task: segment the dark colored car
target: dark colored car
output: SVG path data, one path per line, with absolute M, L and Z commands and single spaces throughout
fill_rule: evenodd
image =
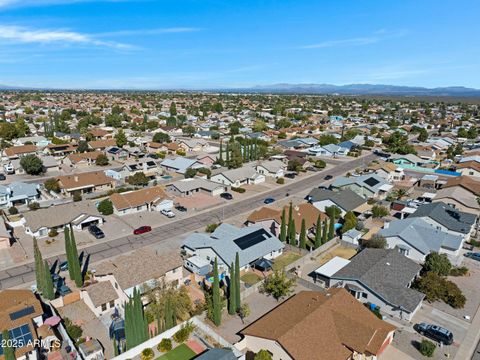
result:
M 90 234 L 91 234 L 97 239 L 101 239 L 105 237 L 105 235 L 103 231 L 97 226 L 95 225 L 91 225 L 88 230 L 89 230 Z
M 275 200 L 275 199 L 270 197 L 268 199 L 267 197 L 264 201 L 264 204 L 270 204 L 276 201 Z
M 294 179 L 296 175 L 295 173 L 288 173 L 284 175 L 284 177 L 292 179 Z
M 151 231 L 152 230 L 151 226 L 141 226 L 133 231 L 134 235 L 138 235 L 146 233 Z
M 69 262 L 65 261 L 61 263 L 60 262 L 59 269 L 60 271 L 64 271 L 68 270 L 68 263 Z
M 324 180 L 329 180 L 333 178 L 333 176 L 331 175 L 326 175 L 324 178 Z
M 177 205 L 176 207 L 175 205 L 175 209 L 182 212 L 186 212 L 187 210 L 187 208 L 181 205 Z
M 232 194 L 228 193 L 229 192 L 225 192 L 221 194 L 220 193 L 220 197 L 227 200 L 232 200 L 233 198 Z
M 0 181 L 2 181 L 6 180 L 6 176 L 4 174 L 0 174 Z
M 453 342 L 453 333 L 447 329 L 439 326 L 425 323 L 421 323 L 416 325 L 416 329 L 420 334 L 430 338 L 435 341 L 444 345 L 451 345 Z
M 467 252 L 464 256 L 475 260 L 478 261 L 480 261 L 480 253 L 476 252 Z

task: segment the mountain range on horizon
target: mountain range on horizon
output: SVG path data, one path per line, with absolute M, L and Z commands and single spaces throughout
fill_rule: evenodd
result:
M 480 97 L 480 89 L 471 88 L 460 86 L 454 86 L 430 88 L 417 86 L 408 86 L 377 84 L 353 84 L 339 85 L 327 84 L 305 83 L 294 84 L 286 83 L 279 83 L 268 85 L 259 85 L 248 87 L 228 88 L 230 87 L 187 89 L 182 88 L 174 89 L 164 89 L 160 88 L 152 89 L 104 89 L 110 91 L 125 91 L 132 90 L 139 91 L 143 90 L 170 91 L 180 90 L 197 91 L 247 92 L 262 93 L 297 94 L 352 95 L 379 95 L 402 96 L 428 96 L 473 97 Z M 90 90 L 88 89 L 67 89 L 26 87 L 6 85 L 0 84 L 0 90 L 16 90 L 20 91 L 35 90 L 50 90 L 54 91 L 65 90 Z M 102 89 L 91 89 L 97 91 Z

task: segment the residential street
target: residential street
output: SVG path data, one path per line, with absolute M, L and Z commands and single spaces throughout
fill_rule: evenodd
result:
M 134 249 L 171 240 L 181 242 L 180 235 L 202 228 L 207 224 L 222 221 L 240 213 L 253 210 L 263 205 L 263 201 L 267 197 L 282 199 L 288 193 L 292 195 L 320 185 L 327 174 L 336 177 L 363 165 L 367 165 L 371 161 L 377 157 L 373 153 L 338 165 L 334 167 L 297 181 L 293 184 L 287 185 L 240 201 L 218 206 L 210 210 L 154 228 L 151 232 L 138 236 L 130 235 L 99 244 L 92 245 L 82 249 L 90 255 L 90 263 L 92 263 L 130 251 Z M 26 264 L 0 271 L 0 290 L 23 285 L 35 279 L 33 261 Z M 47 259 L 51 264 L 57 260 L 64 261 L 64 256 L 55 256 Z

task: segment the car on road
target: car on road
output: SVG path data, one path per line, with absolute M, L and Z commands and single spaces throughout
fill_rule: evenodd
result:
M 183 212 L 187 212 L 187 208 L 184 206 L 180 205 L 176 205 L 175 208 L 177 210 Z
M 326 175 L 324 178 L 324 180 L 330 180 L 334 177 L 331 175 Z
M 151 226 L 142 226 L 140 227 L 135 229 L 133 232 L 134 235 L 138 235 L 146 233 L 151 231 L 152 230 Z
M 418 323 L 415 327 L 418 332 L 422 335 L 427 337 L 443 345 L 451 345 L 453 342 L 453 333 L 449 330 L 445 328 L 436 325 L 424 323 Z
M 287 173 L 283 176 L 290 179 L 294 179 L 295 178 L 297 174 L 292 172 L 293 173 Z
M 264 200 L 264 204 L 270 204 L 276 201 L 274 200 L 276 199 L 269 197 Z
M 233 198 L 232 194 L 228 193 L 229 192 L 225 192 L 221 194 L 220 193 L 220 197 L 226 200 L 232 200 Z
M 0 181 L 2 181 L 6 180 L 6 178 L 5 174 L 1 174 L 0 172 Z
M 10 162 L 9 164 L 6 164 L 3 166 L 5 173 L 10 175 L 15 173 L 15 171 L 13 166 Z
M 175 213 L 174 212 L 170 210 L 164 209 L 165 210 L 161 210 L 161 214 L 162 214 L 167 217 L 170 218 L 171 218 L 175 217 Z
M 105 235 L 103 231 L 97 226 L 96 225 L 93 225 L 89 226 L 88 230 L 92 236 L 93 235 L 96 239 L 101 239 L 105 237 Z
M 472 259 L 478 261 L 480 261 L 480 253 L 478 252 L 466 252 L 464 256 Z
M 325 186 L 320 186 L 317 188 L 324 190 L 329 190 L 329 188 Z

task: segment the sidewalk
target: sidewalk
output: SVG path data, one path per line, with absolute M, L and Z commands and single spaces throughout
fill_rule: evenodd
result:
M 463 360 L 470 359 L 474 353 L 478 343 L 480 340 L 480 306 L 476 312 L 470 327 L 458 350 L 454 359 L 457 360 Z

